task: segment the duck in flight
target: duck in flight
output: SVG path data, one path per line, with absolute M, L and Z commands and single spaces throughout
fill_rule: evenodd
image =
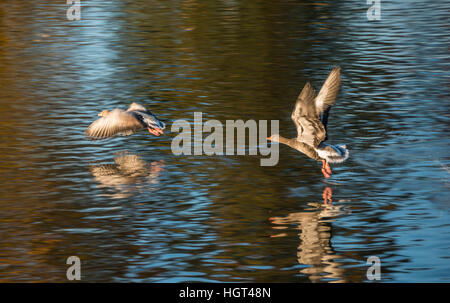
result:
M 143 106 L 136 103 L 132 103 L 129 108 L 125 111 L 121 109 L 117 108 L 111 111 L 107 110 L 104 110 L 97 115 L 101 117 L 91 124 L 90 125 L 85 132 L 87 136 L 93 139 L 102 139 L 112 137 L 116 135 L 121 135 L 125 136 L 130 135 L 141 129 L 147 129 L 152 134 L 156 136 L 163 134 L 163 129 L 165 129 L 165 123 L 161 122 L 159 119 Z
M 340 86 L 340 67 L 334 67 L 316 97 L 314 89 L 308 81 L 297 99 L 291 118 L 296 126 L 298 134 L 296 138 L 288 139 L 276 134 L 270 136 L 268 140 L 285 144 L 303 153 L 314 160 L 322 162 L 322 172 L 325 178 L 329 178 L 332 173 L 329 163 L 340 163 L 345 161 L 349 156 L 349 152 L 345 145 L 333 145 L 325 143 L 327 139 L 327 129 L 328 115 L 331 107 L 336 101 Z

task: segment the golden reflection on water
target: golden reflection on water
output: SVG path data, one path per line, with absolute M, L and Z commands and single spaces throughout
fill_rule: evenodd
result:
M 297 250 L 297 257 L 299 264 L 310 265 L 300 270 L 301 273 L 307 275 L 312 282 L 319 282 L 323 279 L 330 279 L 334 282 L 350 282 L 345 280 L 345 271 L 336 260 L 343 257 L 335 253 L 331 244 L 333 219 L 341 215 L 350 213 L 343 205 L 332 205 L 332 191 L 330 187 L 325 187 L 322 195 L 324 199 L 324 203 L 308 203 L 309 207 L 300 212 L 292 213 L 284 217 L 273 217 L 268 219 L 275 225 L 271 227 L 276 230 L 288 229 L 293 224 L 298 225 L 294 227 L 300 231 L 299 235 L 300 243 Z M 282 237 L 287 236 L 286 232 L 270 236 L 273 237 Z
M 90 171 L 99 188 L 113 189 L 114 193 L 106 193 L 102 195 L 116 199 L 131 197 L 140 192 L 156 190 L 159 183 L 159 177 L 164 168 L 164 160 L 161 160 L 148 163 L 139 156 L 137 155 L 126 152 L 118 152 L 114 158 L 114 164 L 110 164 L 94 165 L 90 167 Z

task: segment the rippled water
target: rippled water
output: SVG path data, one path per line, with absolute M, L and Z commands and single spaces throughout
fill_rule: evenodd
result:
M 381 282 L 450 281 L 449 146 L 449 1 L 382 1 L 382 20 L 370 22 L 365 18 L 368 6 L 364 0 L 303 2 L 297 1 L 219 1 L 206 4 L 201 1 L 91 1 L 82 1 L 82 21 L 67 21 L 65 1 L 36 2 L 8 1 L 0 2 L 0 281 L 66 281 L 66 259 L 74 254 L 82 260 L 82 281 L 181 282 L 185 281 L 330 282 L 366 282 L 367 258 L 374 255 L 381 259 Z M 352 156 L 345 164 L 334 167 L 334 176 L 325 183 L 318 164 L 286 146 L 280 146 L 280 161 L 276 167 L 260 167 L 260 156 L 173 156 L 170 147 L 174 132 L 157 138 L 145 132 L 103 141 L 88 141 L 82 133 L 100 110 L 126 106 L 134 100 L 147 106 L 169 125 L 178 118 L 193 121 L 193 111 L 202 111 L 204 119 L 280 120 L 280 134 L 295 136 L 295 128 L 289 118 L 295 99 L 307 80 L 318 89 L 333 65 L 342 66 L 342 87 L 337 105 L 332 109 L 329 124 L 331 142 L 348 144 Z M 332 204 L 324 204 L 323 196 L 332 197 Z

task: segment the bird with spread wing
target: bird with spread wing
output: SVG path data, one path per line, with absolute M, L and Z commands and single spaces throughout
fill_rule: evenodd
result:
M 349 152 L 345 145 L 333 145 L 325 143 L 327 139 L 327 127 L 328 117 L 331 106 L 335 104 L 340 86 L 340 67 L 334 67 L 316 97 L 314 89 L 309 82 L 304 86 L 297 100 L 293 111 L 291 117 L 297 129 L 297 137 L 290 139 L 285 138 L 277 134 L 271 135 L 268 140 L 285 144 L 303 153 L 313 159 L 322 162 L 322 172 L 325 178 L 329 178 L 332 173 L 329 163 L 340 163 L 345 161 L 349 156 Z
M 111 111 L 107 110 L 104 110 L 97 115 L 101 117 L 91 124 L 90 125 L 85 132 L 87 136 L 93 139 L 103 139 L 115 136 L 116 135 L 121 135 L 125 136 L 130 135 L 141 129 L 147 129 L 152 134 L 156 136 L 163 134 L 163 129 L 165 129 L 165 123 L 161 121 L 153 114 L 143 106 L 137 103 L 132 103 L 129 108 L 125 111 L 121 109 L 117 108 Z

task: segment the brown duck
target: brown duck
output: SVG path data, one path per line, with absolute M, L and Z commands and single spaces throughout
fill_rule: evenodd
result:
M 97 115 L 101 117 L 92 123 L 85 132 L 87 136 L 93 139 L 102 139 L 112 137 L 116 135 L 121 135 L 125 136 L 130 135 L 141 129 L 147 129 L 152 134 L 156 136 L 163 134 L 163 129 L 165 128 L 165 124 L 159 120 L 159 119 L 143 106 L 133 102 L 126 111 L 118 108 L 111 111 L 107 110 L 104 110 Z
M 296 126 L 298 135 L 296 138 L 288 139 L 276 134 L 272 135 L 268 140 L 285 144 L 303 153 L 313 159 L 322 162 L 322 172 L 325 178 L 329 178 L 332 173 L 329 163 L 340 163 L 346 160 L 349 156 L 349 152 L 345 145 L 333 145 L 325 143 L 327 139 L 327 127 L 328 115 L 331 107 L 336 101 L 340 85 L 340 67 L 334 67 L 317 96 L 314 89 L 309 82 L 304 87 L 297 99 L 291 118 Z

